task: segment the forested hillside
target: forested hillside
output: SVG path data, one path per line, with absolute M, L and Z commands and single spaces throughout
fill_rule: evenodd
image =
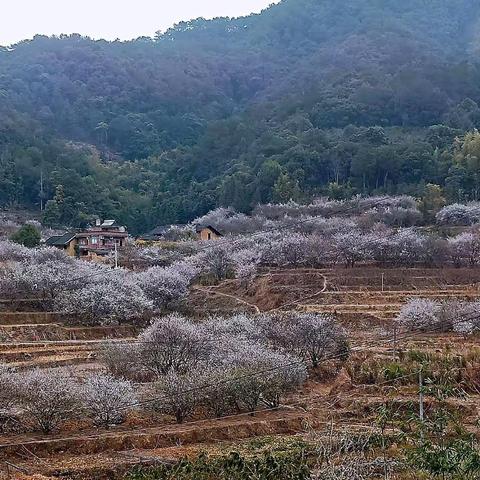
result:
M 143 38 L 128 42 L 95 41 L 76 35 L 54 38 L 40 37 L 0 50 L 0 205 L 39 208 L 43 175 L 46 223 L 80 225 L 94 215 L 115 216 L 137 233 L 160 223 L 188 221 L 220 204 L 248 212 L 257 202 L 299 200 L 323 193 L 339 198 L 359 193 L 409 193 L 420 197 L 431 191 L 426 184 L 438 184 L 447 200 L 478 199 L 480 192 L 480 139 L 474 132 L 463 141 L 462 136 L 480 125 L 480 63 L 478 59 L 480 8 L 475 0 L 285 0 L 258 15 L 237 19 L 198 20 L 178 25 L 153 39 Z

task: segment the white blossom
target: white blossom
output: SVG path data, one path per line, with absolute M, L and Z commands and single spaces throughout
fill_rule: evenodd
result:
M 349 267 L 354 267 L 357 262 L 367 260 L 372 257 L 372 243 L 374 240 L 373 236 L 363 234 L 357 230 L 353 230 L 347 233 L 341 233 L 333 235 L 333 246 L 339 258 Z
M 97 373 L 89 376 L 80 388 L 80 398 L 84 409 L 89 417 L 92 418 L 96 425 L 103 426 L 107 428 L 112 425 L 117 425 L 123 422 L 127 413 L 135 409 L 136 403 L 136 397 L 134 389 L 132 385 L 129 381 L 116 379 L 112 375 Z
M 269 407 L 277 407 L 283 394 L 297 387 L 303 383 L 307 376 L 305 364 L 300 360 L 287 354 L 273 351 L 266 346 L 259 343 L 246 342 L 238 341 L 236 349 L 231 349 L 224 361 L 226 366 L 233 370 L 228 371 L 228 377 L 231 384 L 230 394 L 235 400 L 237 406 L 252 413 L 256 411 L 261 402 Z
M 464 232 L 453 238 L 448 239 L 448 247 L 451 259 L 456 266 L 467 265 L 474 266 L 479 262 L 480 248 L 480 236 L 476 231 L 475 233 L 469 232 Z
M 401 325 L 411 330 L 432 331 L 455 331 L 466 335 L 474 333 L 480 329 L 480 302 L 468 302 L 456 300 L 449 300 L 440 302 L 424 298 L 412 299 L 403 306 L 396 320 Z
M 226 245 L 219 245 L 205 250 L 195 256 L 195 260 L 196 264 L 204 275 L 211 277 L 215 281 L 220 281 L 225 279 L 234 274 L 234 264 L 230 248 Z
M 256 341 L 260 339 L 263 335 L 262 329 L 258 322 L 258 318 L 254 316 L 246 314 L 238 314 L 228 317 L 217 316 L 211 317 L 203 324 L 203 328 L 209 332 L 215 338 L 235 338 L 248 339 Z
M 238 234 L 242 233 L 242 234 L 254 232 L 262 229 L 266 220 L 260 216 L 248 216 L 242 213 L 238 213 L 232 208 L 226 208 L 220 207 L 193 221 L 193 225 L 197 226 L 212 226 L 223 233 Z
M 330 359 L 348 359 L 349 349 L 346 334 L 333 317 L 322 314 L 293 312 L 288 314 L 269 316 L 265 317 L 264 328 L 269 340 L 289 352 L 307 360 L 316 368 L 322 361 Z
M 438 224 L 452 226 L 459 225 L 468 226 L 480 222 L 480 202 L 472 202 L 466 205 L 457 203 L 445 206 L 437 213 L 436 218 Z
M 8 241 L 0 241 L 0 262 L 16 262 L 24 260 L 28 260 L 31 256 L 32 250 L 19 244 Z
M 140 287 L 130 278 L 126 275 L 112 271 L 112 275 L 106 275 L 98 279 L 98 282 L 88 284 L 82 288 L 77 290 L 64 291 L 55 300 L 56 309 L 66 313 L 80 315 L 89 323 L 102 325 L 113 324 L 141 317 L 153 309 L 153 304 L 146 296 Z
M 179 373 L 185 373 L 193 369 L 201 362 L 207 359 L 212 347 L 211 337 L 203 329 L 178 314 L 171 315 L 154 320 L 151 326 L 146 329 L 139 337 L 139 356 L 144 368 L 157 376 L 165 375 L 172 371 Z
M 184 301 L 188 295 L 189 279 L 180 272 L 176 271 L 174 267 L 167 268 L 159 267 L 153 267 L 137 275 L 137 281 L 148 299 L 152 301 L 154 305 L 157 309 L 173 309 L 180 306 Z
M 74 417 L 79 412 L 78 395 L 75 383 L 70 373 L 62 370 L 46 369 L 35 369 L 15 374 L 15 391 L 16 401 L 30 422 L 44 433 L 49 433 L 60 426 L 66 420 Z
M 405 305 L 403 305 L 399 314 L 396 319 L 399 324 L 411 330 L 427 330 L 438 325 L 438 315 L 440 308 L 439 302 L 430 299 L 420 298 L 410 299 Z
M 258 270 L 261 259 L 261 253 L 260 249 L 256 248 L 246 248 L 233 253 L 233 261 L 236 277 L 241 279 L 245 282 L 249 282 L 256 274 Z

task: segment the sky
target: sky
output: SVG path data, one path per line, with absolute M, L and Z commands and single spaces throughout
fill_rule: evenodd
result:
M 260 11 L 278 0 L 15 0 L 3 3 L 0 18 L 0 45 L 6 46 L 22 40 L 31 38 L 36 34 L 53 35 L 78 33 L 97 39 L 102 38 L 110 40 L 119 39 L 126 40 L 143 36 L 152 36 L 159 30 L 163 31 L 179 21 L 200 17 L 211 18 L 221 16 L 240 16 Z

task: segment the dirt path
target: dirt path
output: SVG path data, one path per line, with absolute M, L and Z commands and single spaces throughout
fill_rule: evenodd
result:
M 232 299 L 239 303 L 247 306 L 257 313 L 261 313 L 263 311 L 257 305 L 247 301 L 244 299 L 236 295 L 219 291 L 215 288 L 221 287 L 222 284 L 217 287 L 208 287 L 194 286 L 193 290 L 199 291 L 210 295 L 214 295 L 226 298 Z M 287 307 L 296 306 L 305 301 L 316 297 L 327 291 L 328 285 L 328 281 L 327 276 L 315 269 L 311 269 L 308 271 L 313 271 L 321 276 L 323 280 L 323 284 L 322 289 L 309 296 L 297 301 L 290 302 L 279 306 L 273 309 L 268 309 L 267 312 L 280 310 Z M 268 273 L 259 276 L 258 278 L 265 278 L 272 277 L 272 273 Z
M 209 294 L 216 295 L 228 298 L 233 299 L 239 303 L 246 305 L 251 308 L 257 313 L 261 313 L 261 312 L 258 306 L 254 304 L 250 303 L 243 299 L 234 295 L 229 294 L 213 290 L 207 287 L 194 286 L 193 288 L 194 290 Z

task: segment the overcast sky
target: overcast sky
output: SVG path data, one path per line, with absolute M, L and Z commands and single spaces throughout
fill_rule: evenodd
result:
M 78 33 L 96 38 L 115 39 L 130 39 L 142 36 L 153 36 L 156 31 L 165 29 L 180 21 L 200 17 L 211 18 L 219 16 L 240 16 L 259 11 L 278 0 L 16 0 L 5 2 L 1 0 L 2 5 L 0 19 L 0 45 L 6 46 L 24 39 L 32 38 L 36 34 L 57 35 L 63 33 Z

